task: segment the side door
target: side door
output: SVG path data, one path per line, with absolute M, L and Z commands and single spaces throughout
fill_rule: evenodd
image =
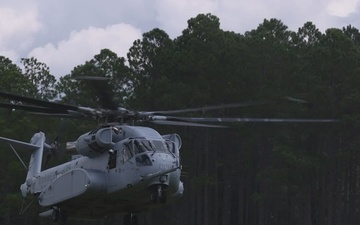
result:
M 114 150 L 110 150 L 109 152 L 106 169 L 107 169 L 108 177 L 109 189 L 111 189 L 116 188 L 116 187 L 118 184 L 118 176 L 119 170 L 118 172 L 119 162 L 119 150 L 115 149 Z
M 128 143 L 123 144 L 120 150 L 119 151 L 119 170 L 118 168 L 119 176 L 119 189 L 127 189 L 130 187 L 134 186 L 140 180 L 139 177 L 139 172 L 135 162 L 134 155 L 134 151 L 133 149 L 132 142 L 128 142 Z

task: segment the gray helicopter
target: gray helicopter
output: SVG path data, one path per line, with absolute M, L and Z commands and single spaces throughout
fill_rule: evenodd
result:
M 214 123 L 257 122 L 283 122 L 326 123 L 338 121 L 333 119 L 292 119 L 270 118 L 206 118 L 173 116 L 174 114 L 264 104 L 264 102 L 254 102 L 165 111 L 134 111 L 118 107 L 112 104 L 106 104 L 100 109 L 96 109 L 40 100 L 4 92 L 0 92 L 0 97 L 10 99 L 21 104 L 0 103 L 0 107 L 28 111 L 36 114 L 83 119 L 90 118 L 101 122 L 98 128 L 82 135 L 75 141 L 67 143 L 67 150 L 76 152 L 71 161 L 42 171 L 43 153 L 53 148 L 45 142 L 45 134 L 41 132 L 34 134 L 29 143 L 0 136 L 0 141 L 7 143 L 14 151 L 19 150 L 31 151 L 31 156 L 25 181 L 20 187 L 23 196 L 33 196 L 44 210 L 40 212 L 38 216 L 51 218 L 54 222 L 65 221 L 69 218 L 90 219 L 101 219 L 110 214 L 125 212 L 123 224 L 128 225 L 138 225 L 138 219 L 137 214 L 165 204 L 172 203 L 182 196 L 184 189 L 181 179 L 181 169 L 180 150 L 182 143 L 180 136 L 176 134 L 168 134 L 162 135 L 152 128 L 132 125 L 136 122 L 149 122 L 157 124 L 208 127 L 225 127 L 221 125 L 214 125 Z M 292 101 L 304 101 L 299 99 L 287 98 Z

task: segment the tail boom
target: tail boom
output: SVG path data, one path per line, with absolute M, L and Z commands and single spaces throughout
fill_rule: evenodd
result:
M 21 185 L 20 189 L 23 195 L 24 196 L 28 195 L 27 194 L 32 192 L 31 187 L 33 183 L 33 179 L 37 174 L 41 172 L 42 159 L 43 155 L 44 147 L 46 145 L 45 140 L 45 135 L 43 132 L 39 132 L 34 134 L 30 142 L 31 143 L 28 143 L 16 140 L 3 137 L 0 137 L 0 141 L 4 142 L 10 145 L 13 150 L 16 149 L 27 150 L 32 151 L 31 158 L 29 164 L 25 183 Z

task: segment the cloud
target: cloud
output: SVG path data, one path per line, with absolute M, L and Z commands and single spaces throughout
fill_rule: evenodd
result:
M 181 31 L 187 28 L 187 21 L 191 18 L 195 17 L 201 13 L 211 13 L 215 11 L 217 7 L 217 0 L 196 0 L 198 1 L 190 0 L 183 0 L 179 1 L 169 0 L 156 0 L 154 7 L 156 11 L 156 19 L 162 29 L 168 33 L 170 37 L 174 38 L 181 35 Z
M 220 0 L 184 0 L 180 1 L 170 0 L 156 0 L 154 7 L 156 14 L 156 19 L 160 27 L 164 30 L 173 38 L 181 34 L 181 31 L 187 27 L 186 21 L 191 18 L 196 16 L 200 13 L 210 13 L 220 18 L 221 29 L 233 31 L 240 33 L 254 29 L 265 19 L 275 18 L 280 20 L 292 30 L 295 31 L 305 23 L 310 21 L 323 30 L 334 25 L 336 18 L 329 14 L 327 8 L 330 3 L 330 0 L 320 0 L 316 1 L 310 0 L 302 0 L 304 1 L 292 0 L 285 1 L 277 0 Z M 351 2 L 360 0 L 344 0 L 349 3 L 348 8 L 352 6 Z M 335 1 L 342 1 L 340 0 L 332 0 Z
M 89 60 L 103 48 L 109 48 L 120 56 L 125 56 L 135 39 L 141 38 L 141 33 L 157 28 L 163 29 L 172 38 L 180 37 L 182 30 L 187 29 L 187 21 L 201 13 L 210 13 L 220 18 L 220 25 L 222 29 L 241 33 L 254 29 L 266 19 L 274 18 L 279 19 L 291 30 L 295 31 L 307 21 L 312 21 L 322 32 L 331 27 L 340 28 L 351 23 L 356 26 L 360 25 L 359 18 L 360 0 L 286 0 L 156 0 L 152 1 L 144 0 L 110 0 L 105 3 L 94 0 L 64 0 L 60 2 L 53 0 L 0 0 L 0 54 L 10 58 L 13 62 L 18 62 L 19 57 L 35 57 L 40 61 L 45 62 L 57 77 L 70 73 L 72 68 Z
M 142 37 L 141 31 L 128 24 L 121 23 L 101 28 L 91 27 L 78 31 L 73 31 L 68 38 L 57 43 L 56 45 L 49 43 L 42 47 L 36 48 L 29 53 L 28 57 L 35 57 L 40 61 L 46 63 L 50 68 L 50 72 L 55 71 L 54 75 L 58 78 L 70 73 L 70 72 L 75 66 L 80 65 L 93 58 L 97 54 L 99 54 L 101 49 L 107 48 L 121 56 L 125 57 L 129 49 L 135 40 Z
M 333 22 L 325 10 L 329 0 L 318 0 L 320 1 L 306 0 L 301 1 L 293 0 L 284 1 L 276 0 L 254 0 L 250 1 L 244 0 L 224 0 L 219 2 L 217 9 L 214 14 L 219 16 L 222 28 L 226 30 L 236 31 L 242 33 L 254 29 L 266 19 L 275 18 L 281 20 L 291 30 L 295 31 L 305 23 L 309 21 L 313 22 L 317 26 L 326 29 L 327 26 Z
M 1 32 L 0 39 L 0 53 L 16 62 L 18 59 L 18 52 L 26 50 L 31 46 L 34 40 L 34 36 L 38 33 L 42 26 L 38 18 L 36 7 L 31 7 L 24 9 L 16 9 L 9 7 L 0 7 L 0 28 Z
M 360 2 L 360 0 L 334 0 L 328 5 L 327 9 L 330 15 L 332 15 L 340 17 L 346 17 L 353 13 L 355 13 L 357 6 Z
M 14 64 L 15 62 L 15 64 L 20 62 L 20 59 L 18 54 L 15 50 L 5 49 L 0 49 L 0 56 L 3 56 L 10 59 Z

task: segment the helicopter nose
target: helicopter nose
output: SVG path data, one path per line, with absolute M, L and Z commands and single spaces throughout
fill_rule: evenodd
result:
M 142 178 L 148 179 L 153 178 L 159 178 L 161 183 L 162 178 L 161 177 L 169 173 L 178 169 L 177 160 L 172 157 L 172 155 L 163 153 L 156 153 L 148 155 L 150 162 L 144 163 L 141 164 L 140 173 Z
M 143 155 L 136 156 L 135 160 L 138 167 L 139 166 L 152 166 L 152 159 L 151 161 L 149 155 L 145 154 L 141 154 Z
M 168 154 L 160 153 L 156 153 L 158 154 L 154 154 L 153 158 L 152 156 L 152 161 L 155 167 L 156 167 L 161 170 L 167 170 L 175 167 L 176 165 L 176 160 L 172 155 Z

